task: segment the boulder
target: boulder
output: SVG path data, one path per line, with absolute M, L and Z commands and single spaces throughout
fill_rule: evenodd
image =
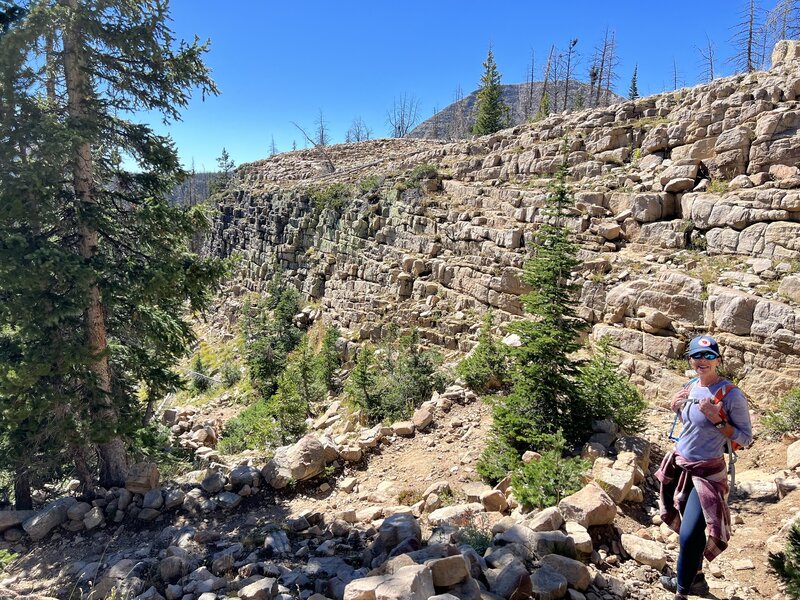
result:
M 555 554 L 549 554 L 541 558 L 541 563 L 564 577 L 567 581 L 569 586 L 580 591 L 585 591 L 588 587 L 592 580 L 592 575 L 587 566 L 582 562 L 566 557 Z
M 246 485 L 251 487 L 257 486 L 260 480 L 260 471 L 254 467 L 244 465 L 246 466 L 239 466 L 232 469 L 228 477 L 229 482 L 235 491 L 240 489 Z
M 790 275 L 784 277 L 780 284 L 778 290 L 778 294 L 794 302 L 800 305 L 800 276 L 794 275 Z
M 553 506 L 541 510 L 525 520 L 523 524 L 534 531 L 554 531 L 559 530 L 564 522 L 564 520 L 558 507 Z
M 83 524 L 86 530 L 91 530 L 101 525 L 105 521 L 105 517 L 103 511 L 100 507 L 95 507 L 85 515 L 83 519 Z
M 503 598 L 518 600 L 530 597 L 533 591 L 531 581 L 531 577 L 522 561 L 517 558 L 512 558 L 501 567 L 494 569 L 488 569 L 485 573 L 491 592 Z
M 612 468 L 602 468 L 598 472 L 594 472 L 595 482 L 598 485 L 606 492 L 613 502 L 618 504 L 624 501 L 630 490 L 633 484 L 634 476 L 633 470 L 624 470 Z
M 511 527 L 497 536 L 496 541 L 500 544 L 520 544 L 526 548 L 529 553 L 529 558 L 536 556 L 540 557 L 547 554 L 555 553 L 567 556 L 575 556 L 576 552 L 573 540 L 561 531 L 553 531 L 535 532 L 523 524 L 518 524 Z
M 142 560 L 124 559 L 116 563 L 97 579 L 88 597 L 89 600 L 103 600 L 113 593 L 118 597 L 124 598 L 137 596 L 145 590 L 146 584 L 143 578 L 148 568 L 148 563 Z
M 20 526 L 22 523 L 36 514 L 36 512 L 31 510 L 0 510 L 0 533 L 1 533 L 10 528 Z
M 622 534 L 621 539 L 621 543 L 624 550 L 635 560 L 641 564 L 650 566 L 659 571 L 663 570 L 666 565 L 666 553 L 663 545 L 654 541 L 644 539 L 634 535 L 626 534 Z
M 469 566 L 465 558 L 461 554 L 443 558 L 430 560 L 425 564 L 430 567 L 434 586 L 438 588 L 446 587 L 449 588 L 461 582 L 470 577 L 470 573 Z
M 125 488 L 133 494 L 144 494 L 158 486 L 160 476 L 157 466 L 151 463 L 141 462 L 133 465 L 129 470 L 125 482 Z
M 325 466 L 324 457 L 325 451 L 323 446 L 314 435 L 308 434 L 292 445 L 279 447 L 276 451 L 271 461 L 263 468 L 261 473 L 265 480 L 275 489 L 281 489 L 287 486 L 290 481 L 302 481 L 320 474 Z
M 486 490 L 480 496 L 480 501 L 484 508 L 488 512 L 503 512 L 509 507 L 504 493 L 498 490 Z
M 237 594 L 238 598 L 245 600 L 272 600 L 278 593 L 278 584 L 277 579 L 271 578 L 263 578 L 248 585 L 239 590 Z
M 53 530 L 67 520 L 67 513 L 70 507 L 78 502 L 74 497 L 68 496 L 54 501 L 49 504 L 43 509 L 27 519 L 22 524 L 23 528 L 33 541 L 41 540 Z
M 786 469 L 793 470 L 800 466 L 800 440 L 794 442 L 787 447 L 787 460 Z
M 617 511 L 617 507 L 613 500 L 598 485 L 590 484 L 574 494 L 561 500 L 558 506 L 566 521 L 574 521 L 585 527 L 612 524 Z
M 542 566 L 531 574 L 532 596 L 538 600 L 557 600 L 563 598 L 567 591 L 568 581 L 564 576 L 547 566 Z
M 443 507 L 435 510 L 428 515 L 428 522 L 433 527 L 446 524 L 464 526 L 468 524 L 472 521 L 475 514 L 484 512 L 484 508 L 482 504 L 478 503 L 468 503 Z
M 393 574 L 388 576 L 376 576 L 353 580 L 345 586 L 343 600 L 426 600 L 435 594 L 434 585 L 430 568 L 424 565 L 410 565 L 401 568 Z
M 433 422 L 433 413 L 428 407 L 421 407 L 416 409 L 412 417 L 413 424 L 417 431 L 423 431 Z

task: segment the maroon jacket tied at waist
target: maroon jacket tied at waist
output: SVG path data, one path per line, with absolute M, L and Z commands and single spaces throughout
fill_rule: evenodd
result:
M 683 513 L 692 488 L 697 490 L 707 527 L 707 541 L 704 553 L 705 558 L 710 561 L 726 549 L 731 535 L 730 511 L 727 502 L 729 487 L 724 457 L 701 461 L 687 461 L 673 450 L 665 456 L 655 476 L 661 483 L 659 505 L 661 518 L 674 532 L 679 532 Z

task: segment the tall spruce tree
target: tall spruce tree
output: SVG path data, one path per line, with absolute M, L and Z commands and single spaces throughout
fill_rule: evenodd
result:
M 484 72 L 481 78 L 481 85 L 477 99 L 477 112 L 476 121 L 472 132 L 477 135 L 483 135 L 493 133 L 507 126 L 508 107 L 501 101 L 501 76 L 497 69 L 491 48 L 489 48 L 487 59 L 483 64 Z
M 487 479 L 494 480 L 502 478 L 517 464 L 522 453 L 541 444 L 543 437 L 561 431 L 569 443 L 579 441 L 588 428 L 588 415 L 583 408 L 576 381 L 578 365 L 568 357 L 580 347 L 578 334 L 587 325 L 575 315 L 576 289 L 570 281 L 571 272 L 578 266 L 577 247 L 565 223 L 566 212 L 571 204 L 571 196 L 566 185 L 567 167 L 565 162 L 560 168 L 548 198 L 542 221 L 537 232 L 534 256 L 524 264 L 523 280 L 532 290 L 521 298 L 526 310 L 534 318 L 517 322 L 508 328 L 520 337 L 521 345 L 512 350 L 512 390 L 507 396 L 495 398 L 493 409 L 493 421 L 489 443 L 478 465 L 479 472 Z
M 3 261 L 0 270 L 0 439 L 9 449 L 5 464 L 26 452 L 44 457 L 26 472 L 27 481 L 46 474 L 47 468 L 69 456 L 85 486 L 97 477 L 102 485 L 120 484 L 127 471 L 126 435 L 141 423 L 143 412 L 134 389 L 144 384 L 152 395 L 180 384 L 170 366 L 184 353 L 193 335 L 186 319 L 186 306 L 202 307 L 223 266 L 216 261 L 201 259 L 187 251 L 187 240 L 207 220 L 198 210 L 170 206 L 165 197 L 185 175 L 171 140 L 126 117 L 140 110 L 158 111 L 166 121 L 177 119 L 194 89 L 213 94 L 217 91 L 202 60 L 205 44 L 176 42 L 169 27 L 166 0 L 31 0 L 22 6 L 28 13 L 0 38 L 2 112 L 0 138 L 5 142 L 0 157 L 0 252 Z

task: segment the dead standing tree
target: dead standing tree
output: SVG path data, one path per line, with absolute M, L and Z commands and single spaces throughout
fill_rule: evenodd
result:
M 706 35 L 706 46 L 697 48 L 701 57 L 701 64 L 703 76 L 706 82 L 712 82 L 715 76 L 714 65 L 714 54 L 715 50 L 713 42 L 710 39 L 708 35 Z
M 742 13 L 741 20 L 735 27 L 731 43 L 735 50 L 735 54 L 729 59 L 737 72 L 753 72 L 756 68 L 756 41 L 757 33 L 760 28 L 758 24 L 758 17 L 760 12 L 756 4 L 755 0 L 748 0 L 745 8 Z
M 577 55 L 574 49 L 578 42 L 577 37 L 569 41 L 568 46 L 566 64 L 566 69 L 564 89 L 564 98 L 562 110 L 567 111 L 567 104 L 569 96 L 569 89 L 571 70 L 577 64 Z
M 593 68 L 596 74 L 596 83 L 594 91 L 595 95 L 594 100 L 594 105 L 599 106 L 607 62 L 607 57 L 609 45 L 609 32 L 607 27 L 606 29 L 603 42 L 600 47 L 596 49 Z
M 347 130 L 345 139 L 346 143 L 349 143 L 365 141 L 370 139 L 373 131 L 368 127 L 360 116 L 353 120 L 349 129 Z
M 540 98 L 538 114 L 542 117 L 546 117 L 549 112 L 549 105 L 548 86 L 551 70 L 551 66 L 553 55 L 556 47 L 552 44 L 545 67 L 542 91 Z
M 395 138 L 399 138 L 406 137 L 410 132 L 418 121 L 419 101 L 413 96 L 409 96 L 403 94 L 398 98 L 394 98 L 392 107 L 387 113 L 387 122 L 390 127 L 390 135 Z
M 458 86 L 454 94 L 453 107 L 453 111 L 452 116 L 446 126 L 445 135 L 447 139 L 451 140 L 462 139 L 467 136 L 468 124 L 466 104 L 461 86 Z
M 522 108 L 523 121 L 527 121 L 534 116 L 534 92 L 535 70 L 535 53 L 531 50 L 531 61 L 526 71 L 526 85 L 519 90 L 520 98 L 520 104 Z
M 336 168 L 329 154 L 325 149 L 325 145 L 319 143 L 308 134 L 303 128 L 293 121 L 292 123 L 301 133 L 306 141 L 312 144 L 314 147 L 320 154 L 325 162 L 330 174 L 331 173 L 335 172 Z M 319 137 L 324 140 L 324 135 Z
M 607 48 L 605 54 L 605 65 L 604 69 L 605 81 L 603 88 L 604 105 L 610 104 L 610 97 L 614 84 L 618 77 L 617 68 L 619 65 L 619 60 L 616 51 L 616 35 L 612 30 L 610 39 L 607 43 Z

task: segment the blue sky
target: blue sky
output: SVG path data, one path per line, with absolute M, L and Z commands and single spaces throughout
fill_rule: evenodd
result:
M 585 80 L 594 49 L 601 41 L 606 27 L 616 32 L 619 62 L 616 92 L 626 96 L 634 66 L 638 63 L 638 83 L 641 96 L 672 88 L 673 59 L 677 64 L 681 85 L 694 85 L 700 81 L 702 69 L 698 46 L 705 46 L 707 35 L 716 48 L 718 74 L 729 75 L 733 69 L 723 61 L 731 55 L 730 39 L 748 0 L 726 0 L 654 2 L 545 2 L 514 0 L 493 4 L 469 0 L 407 0 L 402 2 L 338 0 L 248 1 L 172 0 L 171 10 L 175 35 L 190 40 L 195 35 L 212 41 L 206 59 L 222 94 L 202 101 L 197 97 L 183 113 L 183 121 L 163 128 L 154 117 L 153 126 L 173 136 L 185 166 L 212 171 L 224 146 L 237 164 L 267 157 L 273 137 L 278 151 L 290 151 L 293 141 L 302 149 L 304 140 L 292 121 L 312 132 L 321 110 L 335 143 L 342 142 L 353 119 L 360 116 L 378 137 L 387 137 L 386 112 L 402 93 L 418 98 L 422 120 L 451 102 L 459 85 L 466 94 L 477 88 L 490 43 L 504 83 L 524 83 L 533 50 L 537 74 L 541 75 L 551 43 L 564 49 L 571 38 L 578 38 L 578 78 Z M 774 0 L 764 0 L 764 8 L 772 8 Z

